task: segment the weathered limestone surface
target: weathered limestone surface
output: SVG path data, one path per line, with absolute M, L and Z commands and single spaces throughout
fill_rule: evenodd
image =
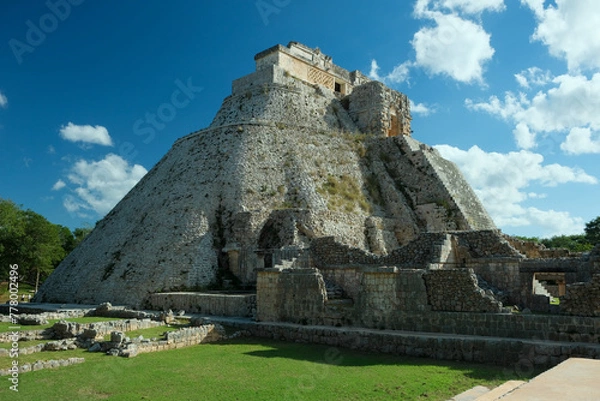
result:
M 179 139 L 162 159 L 96 227 L 81 245 L 67 257 L 42 286 L 34 301 L 44 302 L 72 302 L 96 304 L 107 301 L 141 307 L 152 293 L 201 289 L 215 283 L 219 271 L 231 271 L 243 284 L 254 284 L 257 270 L 265 265 L 257 251 L 293 246 L 305 248 L 316 238 L 331 236 L 338 242 L 370 253 L 386 255 L 425 232 L 496 229 L 493 223 L 456 167 L 431 148 L 403 134 L 410 134 L 410 114 L 406 97 L 366 78 L 358 73 L 351 73 L 333 65 L 327 56 L 298 44 L 292 44 L 287 48 L 277 47 L 257 57 L 257 72 L 234 83 L 232 95 L 225 99 L 210 127 Z M 348 107 L 369 103 L 377 107 L 349 112 Z M 361 85 L 370 85 L 371 90 L 361 90 Z

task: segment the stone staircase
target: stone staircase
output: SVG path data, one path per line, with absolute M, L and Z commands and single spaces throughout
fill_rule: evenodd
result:
M 454 397 L 448 401 L 520 401 L 543 400 L 599 400 L 600 385 L 597 380 L 600 375 L 600 360 L 581 358 L 569 358 L 558 365 L 544 372 L 527 382 L 519 381 L 508 381 L 500 386 L 491 390 L 481 386 L 477 386 Z
M 533 293 L 537 295 L 542 295 L 546 296 L 553 302 L 554 298 L 541 282 L 534 278 L 533 281 Z
M 353 299 L 347 297 L 343 290 L 343 288 L 334 282 L 329 280 L 324 280 L 327 293 L 327 300 L 325 304 L 325 308 L 324 319 L 326 324 L 332 326 L 341 326 L 348 325 L 349 323 L 346 317 L 352 314 L 350 311 L 354 308 L 354 303 Z
M 432 245 L 433 249 L 431 262 L 429 266 L 430 269 L 438 269 L 443 268 L 445 264 L 456 265 L 456 259 L 454 253 L 454 249 L 452 240 L 452 236 L 450 234 L 446 234 L 442 240 Z
M 494 401 L 502 399 L 507 395 L 526 383 L 527 382 L 512 380 L 505 383 L 491 390 L 489 388 L 482 386 L 477 386 L 462 393 L 447 401 Z

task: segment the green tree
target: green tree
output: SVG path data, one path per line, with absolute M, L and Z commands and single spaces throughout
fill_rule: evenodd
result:
M 64 250 L 66 254 L 70 253 L 76 246 L 75 238 L 73 232 L 67 227 L 63 226 L 59 226 L 59 234 L 61 245 Z
M 586 224 L 585 231 L 585 235 L 589 243 L 595 245 L 600 244 L 600 216 L 589 222 Z
M 541 239 L 540 242 L 548 248 L 565 248 L 573 252 L 583 252 L 591 250 L 594 246 L 588 241 L 587 236 L 583 235 L 562 235 L 560 236 L 555 236 L 548 239 Z
M 11 264 L 17 264 L 19 260 L 21 248 L 21 241 L 25 233 L 25 227 L 20 208 L 13 202 L 9 200 L 0 199 L 0 278 L 6 278 Z
M 73 249 L 77 246 L 90 234 L 93 229 L 94 228 L 88 227 L 79 227 L 81 228 L 77 228 L 73 231 L 74 239 L 74 245 Z
M 30 210 L 23 210 L 11 200 L 0 199 L 0 280 L 7 277 L 10 265 L 18 263 L 20 277 L 23 281 L 38 285 L 40 281 L 49 275 L 62 259 L 82 241 L 91 229 L 85 228 L 77 229 L 72 233 L 68 228 L 50 223 L 46 218 Z
M 31 283 L 35 282 L 36 291 L 40 281 L 40 278 L 44 278 L 48 276 L 59 261 L 60 262 L 65 256 L 65 251 L 62 246 L 59 226 L 52 224 L 42 216 L 30 210 L 23 211 L 25 222 L 25 235 L 22 239 L 23 243 L 21 255 L 22 262 L 26 267 L 24 271 L 26 281 Z

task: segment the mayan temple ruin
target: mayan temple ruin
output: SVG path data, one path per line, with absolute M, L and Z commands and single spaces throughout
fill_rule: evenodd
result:
M 256 71 L 233 82 L 231 95 L 226 98 L 209 127 L 180 138 L 148 174 L 105 216 L 80 246 L 67 257 L 41 287 L 35 298 L 36 302 L 95 304 L 107 302 L 139 308 L 184 310 L 215 315 L 251 317 L 260 322 L 288 322 L 306 325 L 345 326 L 533 338 L 545 332 L 549 339 L 597 343 L 600 335 L 600 254 L 600 248 L 585 254 L 572 254 L 516 240 L 500 232 L 456 166 L 413 135 L 408 97 L 356 71 L 351 72 L 333 64 L 331 56 L 293 41 L 287 46 L 277 45 L 255 55 Z M 546 313 L 530 327 L 510 311 L 514 308 Z M 572 319 L 581 319 L 581 333 Z

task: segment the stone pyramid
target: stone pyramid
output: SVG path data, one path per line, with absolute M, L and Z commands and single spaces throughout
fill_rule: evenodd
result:
M 256 279 L 256 270 L 269 264 L 273 250 L 308 248 L 313 238 L 330 236 L 340 243 L 381 255 L 398 248 L 425 232 L 496 229 L 494 224 L 456 166 L 441 157 L 437 151 L 411 138 L 409 102 L 406 96 L 366 77 L 358 71 L 350 72 L 333 64 L 330 57 L 296 42 L 275 46 L 256 55 L 256 72 L 233 82 L 232 94 L 226 98 L 210 126 L 177 140 L 171 149 L 152 169 L 96 226 L 89 236 L 66 258 L 43 284 L 34 300 L 39 302 L 116 303 L 142 307 L 150 294 L 164 291 L 218 288 L 227 276 L 239 285 L 252 286 Z

